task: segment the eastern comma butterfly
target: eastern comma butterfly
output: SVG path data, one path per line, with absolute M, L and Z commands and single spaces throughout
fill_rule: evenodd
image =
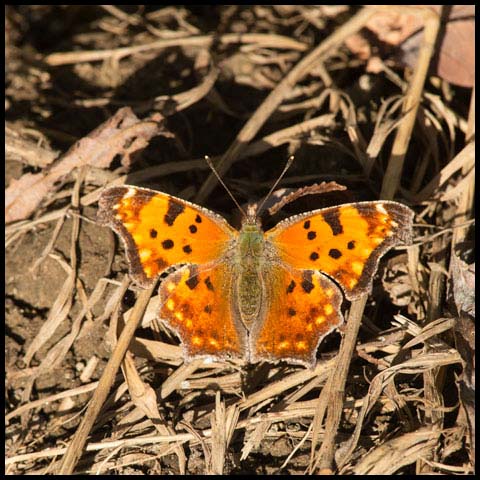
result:
M 159 318 L 177 334 L 181 341 L 186 360 L 201 357 L 219 359 L 242 358 L 249 362 L 286 360 L 309 367 L 315 366 L 317 346 L 324 337 L 343 322 L 341 310 L 342 296 L 339 285 L 349 301 L 369 292 L 380 257 L 396 244 L 411 242 L 413 213 L 407 206 L 391 201 L 370 201 L 347 204 L 308 212 L 283 220 L 270 230 L 263 232 L 256 214 L 249 211 L 239 232 L 230 226 L 221 216 L 204 208 L 168 194 L 134 186 L 106 188 L 99 201 L 99 221 L 119 234 L 125 245 L 131 276 L 141 286 L 150 286 L 162 272 L 173 266 L 179 267 L 163 279 L 159 289 L 160 299 Z

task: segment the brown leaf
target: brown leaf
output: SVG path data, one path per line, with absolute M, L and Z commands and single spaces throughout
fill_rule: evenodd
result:
M 325 182 L 295 189 L 280 189 L 273 193 L 270 198 L 271 202 L 276 201 L 269 208 L 267 204 L 264 206 L 267 208 L 270 215 L 274 215 L 282 208 L 286 205 L 306 195 L 321 194 L 333 191 L 341 191 L 346 190 L 346 187 L 333 181 L 331 182 Z
M 475 445 L 475 325 L 474 321 L 475 313 L 475 263 L 469 265 L 453 253 L 450 261 L 451 289 L 453 298 L 459 317 L 456 322 L 454 331 L 456 347 L 463 360 L 463 370 L 457 381 L 461 403 L 463 407 L 470 437 L 471 455 L 472 461 L 474 461 Z
M 439 33 L 436 54 L 430 66 L 431 72 L 451 83 L 465 87 L 472 87 L 474 83 L 475 69 L 475 5 L 427 5 L 442 16 L 442 26 Z M 401 55 L 396 59 L 403 65 L 413 66 L 417 63 L 418 51 L 423 40 L 423 32 L 424 18 L 420 13 L 416 14 L 409 12 L 402 13 L 398 8 L 391 11 L 382 10 L 374 14 L 365 26 L 374 33 L 379 41 L 392 46 L 399 47 Z M 348 38 L 345 43 L 350 50 L 364 60 L 373 59 L 370 45 L 362 34 L 355 34 Z M 369 62 L 367 70 L 373 73 L 379 69 L 375 61 Z
M 458 351 L 462 358 L 463 362 L 463 371 L 457 381 L 461 403 L 464 409 L 470 440 L 471 458 L 473 463 L 475 458 L 475 325 L 473 319 L 466 315 L 462 315 L 458 320 L 454 329 L 456 346 Z
M 451 290 L 453 294 L 453 299 L 458 313 L 465 312 L 475 318 L 475 264 L 468 265 L 457 256 L 458 255 L 453 254 L 451 260 L 450 268 L 451 278 Z
M 5 222 L 7 223 L 25 218 L 34 211 L 48 192 L 50 188 L 49 184 L 45 182 L 43 174 L 38 174 L 26 173 L 19 180 L 12 179 L 10 185 L 5 191 Z
M 407 260 L 407 254 L 401 254 L 403 255 L 398 255 L 388 261 L 387 266 L 382 277 L 382 283 L 385 290 L 389 295 L 393 304 L 397 306 L 406 306 L 412 303 L 412 295 L 413 295 L 411 282 L 408 270 Z
M 36 210 L 46 195 L 56 191 L 56 183 L 76 169 L 86 164 L 100 168 L 107 168 L 117 155 L 122 155 L 122 164 L 127 167 L 132 163 L 132 155 L 146 147 L 153 136 L 161 134 L 168 135 L 157 122 L 149 120 L 139 120 L 130 108 L 126 107 L 119 110 L 109 119 L 75 144 L 49 168 L 44 173 L 34 174 L 27 173 L 17 180 L 13 180 L 5 192 L 5 219 L 6 223 L 26 218 Z
M 431 72 L 449 82 L 464 87 L 473 87 L 475 75 L 475 5 L 450 5 L 440 6 L 431 6 L 444 16 L 437 44 L 437 51 L 430 67 Z M 416 62 L 419 47 L 422 40 L 422 30 L 420 29 L 401 44 L 402 61 L 412 67 Z
M 420 15 L 409 13 L 401 13 L 397 11 L 388 11 L 384 10 L 376 13 L 367 23 L 366 27 L 370 30 L 375 33 L 378 39 L 383 42 L 392 45 L 398 45 L 405 41 L 412 34 L 422 28 L 424 21 Z

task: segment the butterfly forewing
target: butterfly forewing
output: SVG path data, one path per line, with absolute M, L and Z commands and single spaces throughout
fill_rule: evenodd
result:
M 167 194 L 133 186 L 111 187 L 102 193 L 99 203 L 98 219 L 102 224 L 111 226 L 121 237 L 125 244 L 132 277 L 143 286 L 147 286 L 163 271 L 172 265 L 186 263 L 207 263 L 219 259 L 229 247 L 230 243 L 238 234 L 221 216 L 185 201 Z
M 338 282 L 343 289 L 347 298 L 351 300 L 370 290 L 373 276 L 380 258 L 389 248 L 400 243 L 408 243 L 411 239 L 411 229 L 413 213 L 409 208 L 395 202 L 379 201 L 377 202 L 362 202 L 308 212 L 285 220 L 266 233 L 266 238 L 274 244 L 282 261 L 286 264 L 296 268 L 318 270 L 327 274 Z

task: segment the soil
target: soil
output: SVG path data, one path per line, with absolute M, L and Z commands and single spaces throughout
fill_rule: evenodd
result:
M 209 174 L 208 165 L 188 164 L 189 160 L 225 154 L 244 125 L 280 81 L 307 54 L 302 48 L 221 41 L 222 35 L 249 33 L 269 34 L 304 44 L 309 52 L 357 12 L 342 6 L 336 11 L 313 6 L 188 6 L 153 7 L 39 6 L 6 6 L 6 108 L 7 134 L 6 186 L 14 189 L 21 176 L 51 173 L 71 147 L 113 117 L 120 108 L 128 106 L 146 140 L 142 146 L 123 154 L 135 140 L 128 139 L 118 152 L 92 163 L 81 157 L 71 169 L 51 182 L 35 207 L 7 225 L 5 315 L 6 414 L 14 413 L 6 427 L 7 474 L 58 473 L 62 458 L 47 455 L 48 449 L 68 447 L 115 346 L 111 324 L 133 305 L 140 289 L 132 283 L 116 304 L 110 303 L 129 269 L 123 246 L 109 229 L 95 223 L 100 189 L 126 174 L 125 182 L 153 188 L 194 202 Z M 202 435 L 211 427 L 217 393 L 228 407 L 305 370 L 302 366 L 287 364 L 240 367 L 233 363 L 200 367 L 182 378 L 169 396 L 160 397 L 166 381 L 182 370 L 182 356 L 153 361 L 135 351 L 134 364 L 143 382 L 154 390 L 158 417 L 145 415 L 126 383 L 122 368 L 86 444 L 171 434 L 194 434 L 182 446 L 184 458 L 170 443 L 133 444 L 85 453 L 75 468 L 75 473 L 154 474 L 305 474 L 311 464 L 312 434 L 307 435 L 326 376 L 295 383 L 238 413 L 246 427 L 237 427 L 224 452 Z M 414 132 L 397 199 L 413 206 L 423 229 L 414 231 L 421 249 L 417 256 L 420 287 L 409 282 L 406 250 L 391 252 L 383 259 L 365 310 L 358 345 L 371 345 L 371 349 L 358 347 L 348 374 L 344 409 L 338 432 L 334 462 L 340 462 L 358 419 L 362 399 L 370 395 L 370 381 L 390 365 L 393 346 L 404 345 L 427 324 L 426 311 L 434 320 L 459 317 L 444 277 L 434 277 L 442 284 L 435 310 L 431 308 L 432 261 L 447 270 L 452 235 L 429 239 L 432 224 L 437 231 L 451 226 L 456 207 L 445 201 L 439 213 L 437 195 L 415 202 L 415 197 L 450 159 L 445 152 L 461 151 L 463 134 L 455 127 L 455 141 L 430 155 L 416 191 L 410 191 L 423 150 L 434 148 L 427 135 L 445 139 L 448 129 L 442 118 L 440 127 L 426 121 Z M 272 146 L 262 139 L 251 153 L 235 161 L 222 177 L 241 204 L 261 200 L 280 173 L 290 153 L 296 158 L 281 186 L 294 192 L 308 184 L 336 181 L 349 189 L 301 196 L 284 207 L 279 215 L 264 221 L 265 228 L 290 215 L 340 203 L 378 199 L 392 141 L 389 136 L 369 176 L 362 170 L 344 111 L 334 106 L 340 97 L 320 102 L 325 80 L 318 63 L 247 142 L 251 143 L 325 113 L 325 127 L 308 128 Z M 440 451 L 432 447 L 424 452 L 426 459 L 399 464 L 396 474 L 445 472 L 450 467 L 472 472 L 470 440 L 460 401 L 454 376 L 463 374 L 452 329 L 438 333 L 443 351 L 457 352 L 458 358 L 430 367 L 444 382 L 427 400 L 422 396 L 427 373 L 402 371 L 377 399 L 355 451 L 341 473 L 355 472 L 364 454 L 401 435 L 436 423 L 454 433 L 436 438 Z M 342 44 L 323 61 L 336 89 L 349 98 L 353 116 L 348 120 L 370 140 L 383 99 L 402 93 L 387 77 L 366 72 L 366 62 Z M 119 57 L 116 50 L 166 39 L 200 37 L 213 33 L 213 43 L 153 49 Z M 201 205 L 221 214 L 238 227 L 239 212 L 222 186 L 216 185 Z M 136 338 L 178 346 L 178 338 L 161 326 L 148 324 L 137 330 Z M 469 89 L 449 85 L 449 109 L 468 119 Z M 102 60 L 65 62 L 54 66 L 51 53 L 110 51 Z M 336 357 L 344 330 L 323 340 L 317 359 L 324 362 Z M 212 66 L 219 71 L 214 88 L 198 93 Z M 473 250 L 470 231 L 466 232 L 461 257 L 469 264 Z M 160 132 L 146 134 L 146 120 L 162 118 Z M 393 323 L 400 313 L 407 320 L 398 338 Z M 447 104 L 444 91 L 432 82 L 425 86 Z M 423 412 L 432 397 L 441 413 Z M 394 63 L 393 68 L 406 82 L 409 78 L 403 66 Z M 76 187 L 82 200 L 93 194 L 94 200 L 74 205 Z M 293 418 L 288 412 L 295 407 L 309 412 Z M 220 473 L 213 459 L 217 455 L 224 459 Z M 275 418 L 260 429 L 259 418 Z M 161 169 L 170 162 L 176 162 L 171 172 Z M 406 360 L 396 349 L 396 363 Z M 22 194 L 30 200 L 34 186 Z M 71 332 L 78 332 L 63 351 Z M 420 355 L 421 348 L 406 355 Z

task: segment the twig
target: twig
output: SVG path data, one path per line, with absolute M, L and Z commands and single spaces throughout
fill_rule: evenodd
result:
M 130 14 L 123 11 L 113 5 L 98 5 L 102 8 L 107 12 L 118 19 L 127 23 L 131 25 L 137 26 L 142 24 L 142 20 L 141 16 L 134 14 Z
M 402 109 L 404 117 L 398 128 L 385 174 L 383 180 L 380 198 L 385 199 L 393 199 L 398 188 L 400 181 L 404 162 L 417 114 L 424 85 L 431 59 L 434 53 L 434 48 L 440 24 L 440 18 L 438 14 L 430 9 L 426 8 L 422 11 L 425 19 L 425 23 L 423 41 L 418 56 L 418 60 L 410 84 L 408 92 L 406 93 Z
M 101 409 L 115 378 L 116 373 L 125 354 L 136 329 L 141 320 L 144 311 L 147 305 L 155 286 L 155 285 L 140 292 L 130 317 L 123 330 L 113 353 L 106 366 L 99 383 L 98 387 L 95 391 L 81 423 L 68 447 L 59 472 L 61 474 L 72 474 L 75 467 L 83 451 L 89 433 Z
M 186 91 L 171 95 L 162 95 L 145 100 L 137 101 L 125 101 L 124 99 L 106 98 L 78 99 L 73 101 L 73 104 L 85 108 L 96 108 L 107 105 L 116 106 L 129 106 L 133 108 L 137 114 L 148 112 L 152 110 L 161 110 L 162 115 L 166 117 L 177 113 L 196 103 L 209 93 L 216 81 L 219 73 L 217 67 L 212 67 L 207 75 L 201 79 L 201 83 Z M 55 97 L 50 97 L 49 101 L 63 105 L 64 101 Z M 167 104 L 168 101 L 169 108 L 163 108 L 163 104 Z M 169 105 L 174 105 L 174 108 Z
M 61 399 L 68 398 L 86 393 L 97 388 L 99 382 L 91 382 L 91 383 L 75 388 L 64 391 L 45 397 L 39 399 L 20 406 L 14 410 L 8 413 L 5 417 L 5 421 L 7 424 L 13 418 L 25 412 L 54 402 Z
M 444 377 L 445 372 L 443 368 L 438 367 L 431 370 L 425 371 L 423 375 L 424 395 L 426 404 L 424 420 L 425 424 L 431 428 L 433 437 L 437 431 L 438 437 L 443 426 L 444 417 L 441 407 L 445 404 L 442 396 Z M 428 290 L 430 300 L 427 311 L 426 324 L 429 324 L 435 321 L 441 316 L 443 300 L 445 295 L 446 281 L 445 275 L 442 270 L 432 269 L 430 273 Z M 429 450 L 424 452 L 421 458 L 417 459 L 417 473 L 422 474 L 426 474 L 433 473 L 434 469 L 424 460 L 429 460 L 438 461 L 437 443 Z M 432 249 L 436 263 L 445 269 L 447 264 L 444 253 L 447 249 L 447 237 L 439 237 L 433 242 Z M 436 350 L 426 342 L 423 348 L 424 353 L 427 354 Z
M 335 447 L 335 439 L 343 408 L 344 389 L 352 356 L 355 350 L 356 341 L 363 313 L 367 298 L 367 295 L 363 295 L 352 303 L 346 327 L 345 335 L 341 344 L 339 352 L 336 358 L 335 365 L 330 374 L 327 405 L 327 417 L 325 425 L 325 435 L 314 465 L 312 471 L 318 470 L 322 472 L 332 472 Z M 312 442 L 312 448 L 315 444 L 315 438 Z
M 308 48 L 305 44 L 284 36 L 269 34 L 226 34 L 217 38 L 213 35 L 195 36 L 159 40 L 146 44 L 115 49 L 99 50 L 76 52 L 68 52 L 54 53 L 45 57 L 44 60 L 48 65 L 55 66 L 87 62 L 102 61 L 114 57 L 119 60 L 124 57 L 147 51 L 163 49 L 178 46 L 184 47 L 189 46 L 209 47 L 214 41 L 218 41 L 223 44 L 241 43 L 246 44 L 250 43 L 259 45 L 265 48 L 287 49 L 291 49 L 299 51 L 304 51 Z
M 287 97 L 295 86 L 310 70 L 316 66 L 317 62 L 330 52 L 335 51 L 335 47 L 342 43 L 346 38 L 363 27 L 373 14 L 375 10 L 371 7 L 365 7 L 347 22 L 336 30 L 311 52 L 306 56 L 291 70 L 268 96 L 237 135 L 234 141 L 216 166 L 218 173 L 222 176 L 232 165 L 283 100 Z M 200 189 L 195 199 L 195 203 L 203 203 L 215 186 L 217 179 L 212 172 Z

